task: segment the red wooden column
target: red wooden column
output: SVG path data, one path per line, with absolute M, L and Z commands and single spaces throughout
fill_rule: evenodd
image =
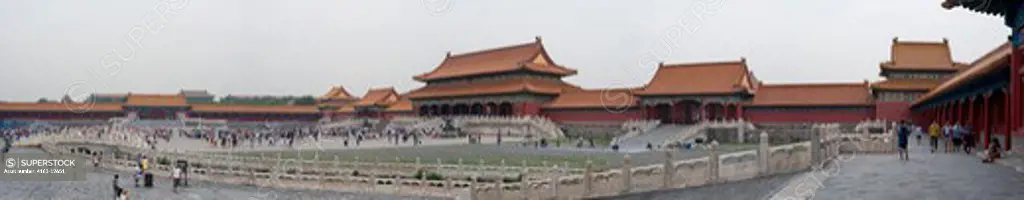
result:
M 744 119 L 743 113 L 743 109 L 744 109 L 742 104 L 737 103 L 736 106 L 737 119 Z
M 983 147 L 980 149 L 987 149 L 991 139 L 990 118 L 991 103 L 990 105 L 990 94 L 984 94 L 982 98 L 983 105 L 982 110 L 982 126 L 980 130 L 984 133 L 983 142 Z
M 1015 103 L 1011 102 L 1011 93 L 1006 93 L 1008 94 L 1004 95 L 1003 114 L 1005 115 L 1004 120 L 1005 132 L 1004 130 L 1005 138 L 1005 145 L 1002 147 L 1006 150 L 1010 150 L 1012 145 L 1011 141 L 1012 135 L 1011 133 L 1013 129 L 1013 125 L 1011 117 L 1012 117 L 1012 109 L 1006 109 Z M 1012 51 L 1015 52 L 1017 51 Z
M 1005 145 L 1006 150 L 1010 150 L 1012 146 L 1011 144 L 1012 132 L 1014 132 L 1020 123 L 1021 96 L 1020 91 L 1020 87 L 1022 83 L 1021 78 L 1022 55 L 1020 50 L 1013 44 L 1011 44 L 1011 57 L 1010 74 L 1009 81 L 1010 79 L 1009 91 L 1007 97 L 1007 105 L 1008 107 L 1007 112 L 1006 147 Z
M 965 103 L 962 101 L 956 101 L 956 124 L 963 125 L 964 125 L 964 122 L 967 122 L 967 117 L 966 113 L 967 109 Z
M 699 107 L 699 115 L 700 117 L 697 122 L 706 121 L 708 118 L 708 114 L 706 109 L 707 105 L 708 104 L 702 101 Z
M 948 113 L 949 115 L 948 109 L 949 111 L 948 104 L 943 104 L 940 109 L 940 125 L 945 125 L 948 121 L 949 117 Z
M 969 126 L 972 128 L 976 129 L 975 123 L 974 118 L 975 120 L 974 113 L 974 99 L 969 97 L 968 98 L 965 104 L 967 109 L 965 119 L 966 119 L 964 124 Z M 968 130 L 971 131 L 975 131 L 973 130 Z

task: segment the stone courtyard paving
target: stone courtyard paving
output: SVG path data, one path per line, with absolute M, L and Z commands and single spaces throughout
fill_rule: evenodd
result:
M 824 180 L 814 197 L 819 200 L 835 200 L 858 199 L 870 200 L 881 199 L 891 200 L 910 199 L 943 200 L 1024 200 L 1024 175 L 1009 167 L 996 164 L 985 164 L 980 162 L 980 158 L 962 153 L 929 153 L 925 146 L 917 146 L 912 143 L 910 161 L 899 161 L 895 155 L 853 155 L 849 160 L 837 162 L 832 173 L 819 173 L 815 175 L 828 174 L 832 177 L 817 179 Z
M 165 200 L 188 199 L 203 200 L 207 199 L 244 200 L 328 199 L 375 200 L 408 199 L 433 199 L 418 197 L 402 197 L 374 194 L 366 194 L 320 191 L 276 189 L 237 185 L 217 184 L 206 182 L 191 182 L 189 188 L 184 188 L 177 193 L 172 193 L 170 179 L 156 178 L 154 188 L 134 188 L 128 173 L 117 173 L 121 175 L 120 186 L 130 190 L 130 199 L 137 200 L 152 199 Z M 0 199 L 19 199 L 32 200 L 37 199 L 78 200 L 113 199 L 112 180 L 114 172 L 102 170 L 88 169 L 94 172 L 88 174 L 85 181 L 49 182 L 7 181 L 0 181 Z M 14 152 L 21 152 L 33 150 L 18 149 Z
M 765 199 L 785 186 L 797 174 L 781 174 L 781 175 L 734 182 L 691 188 L 646 192 L 615 197 L 599 198 L 593 200 L 680 200 L 684 199 L 707 200 L 752 200 Z

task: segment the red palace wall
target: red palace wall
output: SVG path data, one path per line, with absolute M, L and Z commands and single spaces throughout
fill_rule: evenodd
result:
M 518 113 L 518 115 L 523 116 L 531 116 L 540 115 L 542 106 L 540 103 L 533 103 L 526 102 L 522 103 L 519 103 L 514 105 L 514 112 Z
M 805 122 L 857 122 L 869 119 L 875 116 L 873 108 L 848 108 L 842 109 L 832 108 L 814 109 L 816 108 L 796 109 L 757 108 L 745 107 L 743 112 L 744 118 L 754 123 L 775 122 L 790 122 L 794 123 Z
M 545 116 L 556 122 L 573 122 L 596 121 L 617 121 L 638 120 L 643 118 L 643 113 L 641 109 L 615 110 L 610 111 L 603 108 L 594 108 L 592 109 L 544 109 L 541 115 Z
M 876 102 L 875 105 L 875 118 L 889 121 L 910 120 L 914 119 L 910 111 L 911 102 Z

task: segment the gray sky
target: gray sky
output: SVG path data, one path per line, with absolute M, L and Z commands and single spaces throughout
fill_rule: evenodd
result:
M 1005 40 L 1008 32 L 1001 19 L 957 9 L 948 12 L 939 6 L 940 0 L 869 0 L 847 1 L 796 0 L 724 0 L 690 1 L 668 0 L 628 1 L 596 0 L 527 0 L 505 1 L 437 0 L 311 0 L 291 1 L 249 0 L 96 0 L 92 1 L 0 0 L 0 101 L 33 101 L 40 97 L 56 99 L 68 91 L 74 96 L 92 92 L 176 93 L 179 88 L 211 90 L 215 95 L 240 94 L 265 94 L 320 95 L 333 85 L 344 85 L 353 95 L 362 95 L 369 87 L 393 85 L 402 92 L 421 86 L 410 77 L 433 69 L 449 50 L 456 53 L 532 41 L 539 34 L 555 62 L 579 70 L 579 74 L 565 80 L 589 88 L 635 86 L 649 81 L 658 60 L 670 63 L 733 60 L 745 57 L 758 78 L 767 82 L 861 81 L 878 79 L 878 63 L 888 59 L 891 40 L 894 36 L 909 40 L 950 40 L 954 59 L 968 63 Z M 128 35 L 142 36 L 136 45 Z M 174 11 L 165 18 L 159 14 Z

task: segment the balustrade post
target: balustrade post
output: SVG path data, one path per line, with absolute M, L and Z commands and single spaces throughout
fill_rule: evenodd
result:
M 549 180 L 553 196 L 553 199 L 559 199 L 559 190 L 560 180 L 561 174 L 557 175 L 553 175 L 549 177 Z M 557 164 L 552 166 L 553 170 L 557 172 L 559 168 Z
M 672 187 L 673 178 L 675 170 L 672 164 L 672 156 L 671 151 L 664 151 L 663 170 L 663 183 L 662 188 L 667 189 Z
M 583 178 L 584 189 L 584 191 L 582 195 L 581 193 L 581 197 L 586 198 L 589 194 L 593 193 L 593 169 L 592 165 L 593 165 L 592 161 L 589 159 L 585 162 Z
M 528 180 L 529 174 L 528 176 L 529 171 L 527 163 L 527 160 L 522 160 L 522 165 L 520 177 L 520 190 L 522 194 L 522 198 L 525 199 L 529 199 L 530 187 L 529 181 Z
M 717 141 L 712 141 L 708 147 L 709 156 L 708 163 L 708 184 L 717 183 L 719 179 L 719 154 L 717 151 L 718 145 Z
M 415 168 L 419 171 L 421 171 L 421 174 L 419 178 L 419 185 L 421 189 L 426 190 L 426 178 L 428 174 L 427 170 L 426 169 L 422 164 L 421 166 L 421 158 L 417 156 L 415 161 L 416 165 Z
M 762 132 L 759 137 L 758 160 L 758 164 L 760 176 L 766 176 L 772 173 L 770 169 L 769 161 L 770 159 L 770 151 L 769 140 L 767 132 Z
M 371 182 L 370 187 L 370 191 L 372 192 L 376 192 L 377 184 L 377 175 L 374 169 L 378 169 L 379 163 L 379 158 L 375 156 L 374 157 L 371 167 L 368 168 L 367 173 L 370 177 Z
M 497 180 L 495 184 L 498 198 L 496 199 L 503 199 L 504 194 L 505 172 L 506 172 L 505 168 L 506 164 L 504 159 L 501 159 L 499 168 L 500 169 L 494 170 L 498 172 Z
M 283 165 L 283 161 L 282 156 L 284 155 L 280 152 L 278 152 L 277 159 L 277 167 L 281 169 L 275 169 L 273 173 L 275 182 L 280 183 L 280 170 L 284 168 Z
M 437 173 L 441 175 L 444 180 L 444 189 L 446 193 L 450 195 L 453 187 L 452 188 L 451 174 L 449 174 L 443 173 L 443 163 L 441 159 L 437 158 L 438 165 L 437 169 Z
M 822 159 L 821 135 L 820 130 L 816 128 L 813 128 L 811 134 L 810 140 L 811 152 L 811 160 L 812 166 L 817 166 L 815 165 L 821 164 L 820 163 Z
M 478 198 L 477 181 L 477 175 L 475 174 L 471 174 L 470 177 L 469 185 L 468 187 L 470 191 L 470 199 L 473 200 L 480 199 Z
M 401 191 L 401 182 L 404 174 L 402 172 L 401 159 L 398 155 L 395 158 L 395 163 L 394 163 L 390 165 L 391 167 L 394 179 L 394 185 L 395 191 Z
M 623 159 L 623 164 L 621 168 L 621 182 L 622 186 L 619 194 L 626 194 L 631 192 L 632 188 L 632 161 L 630 154 L 626 154 Z

